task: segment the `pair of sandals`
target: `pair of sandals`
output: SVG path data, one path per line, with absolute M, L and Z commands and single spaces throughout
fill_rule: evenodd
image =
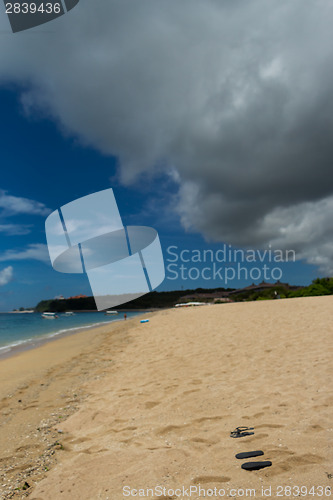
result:
M 268 467 L 272 465 L 271 461 L 258 461 L 253 462 L 247 462 L 242 464 L 241 468 L 245 470 L 259 470 L 263 468 Z M 238 427 L 230 433 L 230 437 L 235 438 L 239 438 L 255 434 L 252 432 L 248 432 L 254 430 L 254 428 L 244 427 Z M 264 455 L 264 452 L 260 450 L 245 452 L 236 454 L 235 457 L 238 459 L 243 459 L 255 457 Z

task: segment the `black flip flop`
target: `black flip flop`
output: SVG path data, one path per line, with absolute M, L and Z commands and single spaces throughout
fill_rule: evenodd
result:
M 261 462 L 249 462 L 242 464 L 241 468 L 247 470 L 258 470 L 263 468 L 268 467 L 272 465 L 272 462 L 270 461 L 263 461 Z
M 260 450 L 258 450 L 256 451 L 244 452 L 236 454 L 235 457 L 238 459 L 244 459 L 264 455 L 264 452 Z
M 230 433 L 230 437 L 235 438 L 246 437 L 244 436 L 252 435 L 255 433 L 253 432 L 248 432 L 246 431 L 253 430 L 254 430 L 254 428 L 244 427 L 237 427 L 235 430 Z

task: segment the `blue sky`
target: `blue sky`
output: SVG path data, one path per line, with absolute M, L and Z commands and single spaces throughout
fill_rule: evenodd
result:
M 90 292 L 85 276 L 58 273 L 52 269 L 47 253 L 44 224 L 50 212 L 80 197 L 109 188 L 113 189 L 124 224 L 152 226 L 159 232 L 168 275 L 159 290 L 204 287 L 238 287 L 262 280 L 267 259 L 245 263 L 245 269 L 226 283 L 226 268 L 230 267 L 228 279 L 240 262 L 224 262 L 220 273 L 220 262 L 201 262 L 184 250 L 221 250 L 224 244 L 239 249 L 295 251 L 296 262 L 278 263 L 280 281 L 302 285 L 310 283 L 316 276 L 333 276 L 333 176 L 332 172 L 333 134 L 333 47 L 331 39 L 333 5 L 330 0 L 304 6 L 303 0 L 282 0 L 274 4 L 261 0 L 233 2 L 226 0 L 198 0 L 190 4 L 176 0 L 159 3 L 148 0 L 137 2 L 91 2 L 82 0 L 68 13 L 46 24 L 13 34 L 4 10 L 0 5 L 0 107 L 1 111 L 0 250 L 0 310 L 32 306 L 42 299 Z M 174 263 L 167 249 L 176 246 L 178 261 Z M 184 278 L 180 278 L 181 264 L 186 268 Z M 258 276 L 249 272 L 260 267 Z
M 26 116 L 21 105 L 19 91 L 6 88 L 0 91 L 0 107 L 6 119 L 1 122 L 1 139 L 2 165 L 1 186 L 4 203 L 1 207 L 0 224 L 2 228 L 0 250 L 1 272 L 11 268 L 10 276 L 4 275 L 4 283 L 0 289 L 0 310 L 9 310 L 21 306 L 26 307 L 35 305 L 38 301 L 60 295 L 90 294 L 89 283 L 85 276 L 56 273 L 48 260 L 44 226 L 46 217 L 49 212 L 75 199 L 110 187 L 114 189 L 119 209 L 125 224 L 152 226 L 158 230 L 167 267 L 166 278 L 157 290 L 220 287 L 226 284 L 218 278 L 206 280 L 201 277 L 196 280 L 197 272 L 185 273 L 182 280 L 179 267 L 181 250 L 217 250 L 223 248 L 223 242 L 208 242 L 199 234 L 184 231 L 176 212 L 172 212 L 172 198 L 176 193 L 176 188 L 168 176 L 159 177 L 131 187 L 123 187 L 117 179 L 117 158 L 106 156 L 72 138 L 61 133 L 57 124 L 41 116 Z M 317 269 L 302 262 L 291 263 L 280 265 L 283 272 L 281 280 L 296 284 L 306 284 L 319 274 Z M 252 281 L 243 279 L 228 281 L 227 286 L 236 287 L 246 285 Z M 200 270 L 207 264 L 197 262 L 186 264 L 187 268 L 194 267 Z M 27 206 L 19 207 L 22 199 L 30 200 Z M 191 256 L 188 252 L 183 254 L 185 262 Z M 180 258 L 175 265 L 175 252 Z M 175 279 L 175 270 L 179 271 L 179 278 Z

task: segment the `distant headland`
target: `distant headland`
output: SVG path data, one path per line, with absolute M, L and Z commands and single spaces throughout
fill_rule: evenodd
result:
M 292 285 L 278 281 L 274 283 L 262 282 L 258 284 L 253 283 L 246 287 L 237 289 L 233 288 L 216 288 L 206 289 L 202 288 L 183 290 L 157 292 L 153 291 L 134 300 L 123 304 L 116 308 L 120 310 L 138 310 L 157 309 L 174 307 L 178 303 L 196 302 L 215 303 L 221 303 L 289 298 L 308 296 L 329 295 L 333 294 L 333 277 L 317 278 L 308 286 L 300 286 Z M 62 296 L 51 299 L 41 301 L 34 307 L 25 308 L 21 307 L 13 312 L 43 312 L 47 311 L 52 312 L 79 311 L 96 311 L 94 297 L 80 294 L 66 298 Z

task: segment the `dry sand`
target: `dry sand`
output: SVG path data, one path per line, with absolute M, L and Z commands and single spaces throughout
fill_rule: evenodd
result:
M 251 494 L 242 490 L 254 488 L 256 498 L 263 498 L 262 487 L 274 498 L 328 498 L 333 481 L 332 364 L 333 297 L 307 298 L 217 305 L 201 308 L 173 310 L 151 314 L 149 323 L 140 325 L 139 318 L 65 338 L 0 363 L 1 397 L 1 466 L 6 469 L 4 492 L 18 477 L 21 487 L 26 480 L 31 487 L 25 491 L 17 490 L 14 498 L 22 498 L 29 493 L 30 500 L 119 500 L 136 496 L 124 496 L 126 486 L 134 490 L 165 487 L 165 495 L 159 496 L 160 490 L 139 497 L 160 499 L 205 498 L 203 490 L 200 495 L 193 490 L 200 485 L 208 496 L 215 487 L 220 493 L 209 498 L 248 498 Z M 241 464 L 250 460 L 236 460 L 235 453 L 260 449 L 264 451 L 264 456 L 254 460 L 272 460 L 272 467 L 250 472 L 241 469 Z M 254 426 L 254 435 L 236 439 L 230 438 L 230 431 L 238 426 Z M 184 495 L 172 491 L 183 487 Z

